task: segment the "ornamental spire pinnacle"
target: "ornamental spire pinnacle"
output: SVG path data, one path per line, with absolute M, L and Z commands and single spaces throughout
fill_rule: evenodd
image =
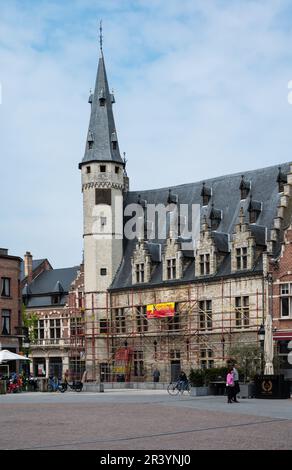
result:
M 103 53 L 103 39 L 102 30 L 103 32 L 102 25 L 102 20 L 100 20 L 100 24 L 99 31 L 100 31 L 99 35 L 100 49 L 102 55 Z

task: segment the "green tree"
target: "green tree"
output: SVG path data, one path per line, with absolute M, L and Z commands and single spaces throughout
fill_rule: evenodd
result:
M 34 312 L 27 312 L 26 309 L 25 305 L 23 303 L 22 308 L 22 315 L 23 325 L 26 329 L 27 327 L 28 335 L 28 336 L 30 343 L 35 343 L 36 339 L 36 330 L 38 319 L 38 315 Z
M 255 344 L 247 343 L 238 343 L 231 347 L 229 351 L 229 355 L 230 359 L 227 362 L 235 362 L 244 374 L 244 381 L 246 382 L 253 379 L 254 376 L 258 373 L 260 368 L 261 354 L 261 350 L 259 346 Z

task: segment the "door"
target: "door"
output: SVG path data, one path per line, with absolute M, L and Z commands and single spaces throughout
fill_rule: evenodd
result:
M 172 360 L 171 363 L 171 382 L 173 382 L 177 380 L 181 370 L 181 364 L 180 360 Z
M 62 358 L 54 357 L 56 358 L 50 358 L 49 365 L 49 376 L 57 377 L 60 380 L 62 380 Z

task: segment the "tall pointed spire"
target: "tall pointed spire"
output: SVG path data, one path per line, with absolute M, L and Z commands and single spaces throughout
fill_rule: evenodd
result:
M 84 157 L 82 161 L 79 165 L 79 169 L 83 164 L 96 161 L 107 162 L 114 162 L 124 164 L 123 160 L 120 154 L 112 107 L 114 100 L 114 95 L 110 93 L 108 83 L 105 66 L 103 52 L 103 48 L 102 24 L 100 21 L 100 48 L 101 54 L 99 60 L 94 93 L 90 97 L 89 101 L 91 105 L 91 113 Z

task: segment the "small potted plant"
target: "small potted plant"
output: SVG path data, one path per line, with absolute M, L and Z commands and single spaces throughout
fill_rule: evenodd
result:
M 208 394 L 208 388 L 205 384 L 205 371 L 202 369 L 191 369 L 189 376 L 189 381 L 191 385 L 191 396 L 207 396 Z

